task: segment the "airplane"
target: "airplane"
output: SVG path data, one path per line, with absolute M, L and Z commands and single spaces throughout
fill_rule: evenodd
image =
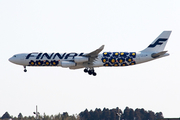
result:
M 171 31 L 163 31 L 148 47 L 141 51 L 137 52 L 103 52 L 101 55 L 100 52 L 104 49 L 104 45 L 103 45 L 99 48 L 89 53 L 74 53 L 76 52 L 68 53 L 41 53 L 43 52 L 37 53 L 39 52 L 26 53 L 16 54 L 12 56 L 14 57 L 9 58 L 9 61 L 15 64 L 24 66 L 24 72 L 27 72 L 26 66 L 60 66 L 66 68 L 72 69 L 76 69 L 85 68 L 84 72 L 89 74 L 90 75 L 96 76 L 97 74 L 94 69 L 96 67 L 114 67 L 129 66 L 138 64 L 164 57 L 170 55 L 164 49 L 171 33 Z

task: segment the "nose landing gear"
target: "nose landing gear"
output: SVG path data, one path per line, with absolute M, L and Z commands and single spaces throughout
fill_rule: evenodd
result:
M 24 72 L 27 72 L 26 66 L 24 66 Z
M 91 69 L 90 67 L 89 71 L 87 67 L 86 69 L 85 67 L 84 72 L 89 74 L 90 75 L 96 76 L 97 74 L 92 67 Z

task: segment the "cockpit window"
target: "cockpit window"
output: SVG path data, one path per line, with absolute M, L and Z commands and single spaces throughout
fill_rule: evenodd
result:
M 16 55 L 12 56 L 15 57 L 16 57 Z

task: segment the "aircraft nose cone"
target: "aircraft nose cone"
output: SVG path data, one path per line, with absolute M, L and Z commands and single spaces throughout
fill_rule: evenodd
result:
M 8 59 L 9 61 L 13 63 L 13 58 L 12 57 Z

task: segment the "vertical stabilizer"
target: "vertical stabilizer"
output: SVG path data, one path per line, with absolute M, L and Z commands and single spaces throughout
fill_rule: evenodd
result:
M 163 51 L 165 47 L 171 33 L 171 31 L 163 31 L 149 46 L 145 49 L 140 52 L 152 52 L 150 53 L 155 52 L 159 52 Z

